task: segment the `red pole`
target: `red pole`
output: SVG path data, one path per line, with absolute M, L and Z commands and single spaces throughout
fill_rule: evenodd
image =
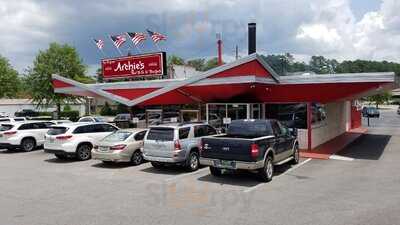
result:
M 307 129 L 308 135 L 307 133 L 308 139 L 308 150 L 311 150 L 312 146 L 312 108 L 311 103 L 308 102 L 307 105 Z
M 223 64 L 222 57 L 222 40 L 218 39 L 217 43 L 218 47 L 218 65 L 222 65 Z

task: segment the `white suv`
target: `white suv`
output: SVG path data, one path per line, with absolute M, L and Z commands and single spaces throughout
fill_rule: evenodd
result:
M 80 161 L 87 160 L 91 158 L 91 151 L 94 145 L 95 145 L 102 139 L 106 136 L 119 129 L 111 124 L 105 123 L 84 123 L 80 122 L 78 123 L 72 123 L 53 126 L 46 135 L 46 140 L 44 146 L 44 151 L 48 153 L 53 153 L 56 157 L 60 159 L 64 159 L 70 156 L 75 157 Z
M 38 146 L 40 146 L 44 144 L 45 135 L 49 129 L 54 123 L 46 121 L 29 121 L 25 122 L 2 123 L 0 127 L 0 149 L 5 148 L 11 150 L 18 148 L 28 152 L 34 150 Z
M 0 118 L 0 123 L 4 123 L 11 122 L 9 123 L 18 122 L 22 122 L 27 121 L 26 118 L 22 117 L 8 118 L 10 117 L 2 117 L 4 118 Z

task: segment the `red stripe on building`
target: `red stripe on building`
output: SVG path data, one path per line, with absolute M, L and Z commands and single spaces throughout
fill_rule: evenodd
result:
M 54 79 L 52 80 L 53 88 L 60 88 L 73 87 L 73 85 L 59 80 Z
M 159 88 L 139 88 L 135 89 L 109 89 L 103 90 L 117 96 L 118 96 L 131 100 L 135 99 L 150 93 L 158 89 Z
M 230 77 L 235 76 L 244 76 L 249 75 L 261 77 L 271 77 L 271 74 L 256 60 L 254 60 L 247 63 L 242 64 L 238 66 L 226 70 L 211 76 L 209 77 L 212 78 Z

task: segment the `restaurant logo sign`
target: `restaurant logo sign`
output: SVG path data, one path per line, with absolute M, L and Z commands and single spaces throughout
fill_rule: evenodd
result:
M 107 59 L 102 59 L 102 70 L 104 79 L 111 79 L 134 78 L 138 77 L 159 76 L 166 75 L 167 70 L 166 67 L 166 52 L 158 52 L 156 53 L 145 54 L 122 57 Z

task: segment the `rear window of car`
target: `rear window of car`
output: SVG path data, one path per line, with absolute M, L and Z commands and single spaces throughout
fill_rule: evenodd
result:
M 150 128 L 149 132 L 147 136 L 147 140 L 152 140 L 169 141 L 173 141 L 174 139 L 174 129 L 172 128 L 168 128 L 159 127 L 155 128 Z
M 10 122 L 10 119 L 0 119 L 0 122 Z
M 52 129 L 51 127 L 47 133 L 49 135 L 56 135 L 65 134 L 67 132 L 68 128 L 64 127 L 52 127 Z
M 256 137 L 266 136 L 273 135 L 274 133 L 270 125 L 270 121 L 249 121 L 239 120 L 235 120 L 229 125 L 228 129 L 227 134 L 231 136 L 239 136 L 255 138 Z
M 79 122 L 93 122 L 93 119 L 88 117 L 87 118 L 83 118 L 79 119 Z
M 14 121 L 26 121 L 22 118 L 14 118 Z
M 103 139 L 103 141 L 112 142 L 125 141 L 128 137 L 132 135 L 132 132 L 124 131 L 117 131 L 107 136 Z
M 0 126 L 0 131 L 5 131 L 9 130 L 13 128 L 13 125 L 3 124 L 1 125 Z

